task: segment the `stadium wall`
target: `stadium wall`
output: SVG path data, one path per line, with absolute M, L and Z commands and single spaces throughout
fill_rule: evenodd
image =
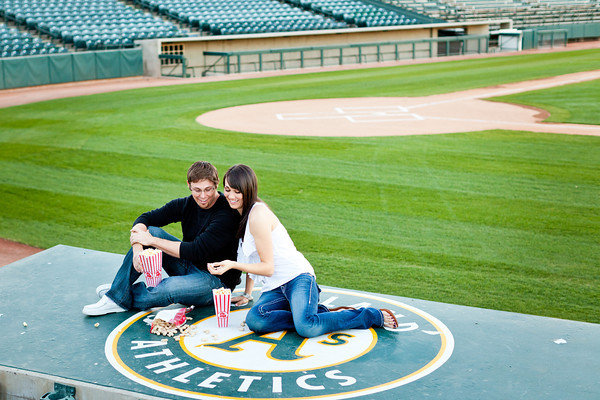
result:
M 169 71 L 177 67 L 177 60 L 164 60 L 159 59 L 159 54 L 182 55 L 187 63 L 186 67 L 193 75 L 198 76 L 210 68 L 212 60 L 203 53 L 208 52 L 221 52 L 260 51 L 274 49 L 319 47 L 328 46 L 347 46 L 356 44 L 367 43 L 403 41 L 428 39 L 440 37 L 439 32 L 457 29 L 464 30 L 464 35 L 488 35 L 491 21 L 472 21 L 460 23 L 450 23 L 403 26 L 363 28 L 331 30 L 240 35 L 156 39 L 140 41 L 143 50 L 144 66 L 144 74 L 157 77 L 163 75 L 170 75 Z M 508 20 L 492 21 L 507 28 L 511 27 L 512 21 Z M 431 57 L 430 51 L 424 51 L 419 57 Z
M 121 77 L 138 76 L 143 74 L 142 49 L 128 49 L 82 52 L 5 58 L 0 60 L 0 89 L 4 89 L 88 80 L 117 78 Z
M 564 31 L 567 40 L 581 40 L 596 39 L 600 38 L 600 23 L 597 22 L 593 23 L 562 24 L 550 25 L 546 25 L 537 27 L 533 27 L 523 30 L 523 48 L 524 50 L 538 47 L 543 44 L 544 34 L 546 33 L 553 32 Z

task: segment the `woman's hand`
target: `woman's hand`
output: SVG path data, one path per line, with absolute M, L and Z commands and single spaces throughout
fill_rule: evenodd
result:
M 226 260 L 222 261 L 213 263 L 208 263 L 207 266 L 209 272 L 214 275 L 221 275 L 231 269 L 236 267 L 235 266 L 236 262 L 230 260 Z

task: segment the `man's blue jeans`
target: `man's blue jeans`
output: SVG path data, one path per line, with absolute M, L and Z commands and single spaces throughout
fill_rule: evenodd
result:
M 326 333 L 354 328 L 365 329 L 372 327 L 382 327 L 384 322 L 383 315 L 380 310 L 371 307 L 352 310 L 346 310 L 331 312 L 323 310 L 324 306 L 319 306 L 319 290 L 314 276 L 304 273 L 275 289 L 262 293 L 259 299 L 246 316 L 246 323 L 251 330 L 257 333 L 265 333 L 286 330 L 295 330 L 302 337 L 315 337 Z
M 200 270 L 189 261 L 170 256 L 163 252 L 162 258 L 164 271 L 170 276 L 165 278 L 155 287 L 148 287 L 142 282 L 135 283 L 141 274 L 133 266 L 133 252 L 131 248 L 126 255 L 110 289 L 106 294 L 110 299 L 125 309 L 145 310 L 154 307 L 165 306 L 176 303 L 201 306 L 212 304 L 212 289 L 223 287 L 222 283 L 218 277 L 211 275 L 208 271 Z M 149 227 L 149 231 L 153 236 L 173 241 L 179 241 L 179 239 L 156 227 Z

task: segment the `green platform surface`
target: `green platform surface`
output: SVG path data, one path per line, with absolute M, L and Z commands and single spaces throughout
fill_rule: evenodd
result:
M 95 286 L 111 281 L 122 259 L 121 255 L 60 245 L 0 268 L 0 366 L 6 367 L 164 398 L 344 398 L 391 399 L 600 399 L 600 325 L 483 309 L 322 286 L 321 299 L 333 305 L 369 303 L 395 309 L 407 332 L 389 332 L 379 329 L 328 337 L 327 350 L 361 335 L 374 343 L 347 361 L 333 361 L 325 368 L 311 368 L 309 364 L 277 374 L 237 353 L 242 366 L 225 373 L 221 364 L 229 362 L 219 357 L 195 370 L 193 361 L 177 370 L 160 373 L 155 361 L 160 362 L 167 347 L 156 344 L 161 338 L 150 334 L 142 322 L 146 314 L 132 311 L 92 318 L 82 315 L 82 306 L 96 301 Z M 247 341 L 259 347 L 275 342 L 268 359 L 288 365 L 298 361 L 298 346 L 309 346 L 293 333 Z M 211 347 L 199 342 L 187 345 L 218 354 L 233 354 L 240 349 L 233 339 Z M 213 309 L 194 309 L 194 322 L 209 326 Z M 169 349 L 183 361 L 183 347 L 169 339 Z M 120 369 L 108 355 L 112 345 L 126 367 Z M 232 312 L 232 322 L 244 317 L 242 311 Z M 313 358 L 330 356 L 316 350 Z M 246 338 L 252 338 L 252 332 L 239 332 Z M 222 375 L 210 375 L 219 370 Z M 330 357 L 340 356 L 334 351 Z

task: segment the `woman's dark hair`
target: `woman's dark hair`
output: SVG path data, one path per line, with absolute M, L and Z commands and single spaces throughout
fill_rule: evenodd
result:
M 228 169 L 223 178 L 223 183 L 224 187 L 227 179 L 228 186 L 240 192 L 243 196 L 243 205 L 240 224 L 238 229 L 237 236 L 239 238 L 243 238 L 250 211 L 255 203 L 261 201 L 258 195 L 258 183 L 256 174 L 249 166 L 242 164 L 236 164 Z

